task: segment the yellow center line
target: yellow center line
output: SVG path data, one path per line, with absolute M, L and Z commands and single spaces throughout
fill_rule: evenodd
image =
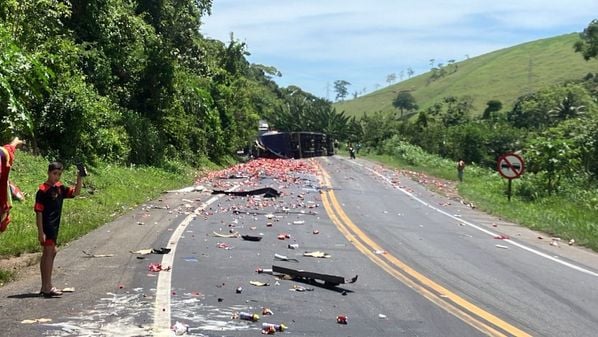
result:
M 490 313 L 480 308 L 418 272 L 382 248 L 353 223 L 340 206 L 333 191 L 329 190 L 322 193 L 323 204 L 331 220 L 345 237 L 362 253 L 384 270 L 437 305 L 485 334 L 492 336 L 507 336 L 481 321 L 479 317 L 513 336 L 526 337 L 530 335 Z M 323 185 L 331 187 L 329 174 L 320 166 Z M 375 251 L 386 251 L 383 255 L 374 254 Z

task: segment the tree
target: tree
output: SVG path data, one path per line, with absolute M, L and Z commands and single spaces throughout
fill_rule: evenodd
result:
M 339 113 L 332 106 L 330 101 L 317 97 L 294 86 L 290 86 L 281 90 L 285 102 L 281 106 L 279 110 L 272 116 L 271 125 L 276 129 L 283 131 L 303 131 L 322 132 L 334 139 L 346 140 L 354 133 L 352 125 L 355 124 L 355 118 L 346 116 L 344 111 Z
M 348 94 L 348 89 L 347 87 L 352 84 L 351 83 L 347 81 L 343 80 L 336 80 L 334 83 L 334 89 L 336 93 L 336 100 L 343 100 Z
M 574 46 L 574 50 L 581 53 L 586 61 L 594 58 L 598 57 L 598 19 L 594 19 L 584 30 L 580 35 L 581 40 L 577 41 Z
M 485 146 L 488 134 L 481 126 L 473 123 L 462 123 L 464 124 L 455 125 L 451 127 L 446 131 L 447 135 L 446 140 L 446 155 L 453 158 L 460 158 L 467 162 L 474 163 L 481 163 L 487 153 Z
M 447 107 L 446 112 L 441 118 L 443 123 L 446 127 L 453 126 L 467 122 L 469 119 L 468 115 L 472 108 L 473 104 L 473 99 L 468 96 L 458 97 L 452 96 L 448 96 L 443 99 Z
M 491 100 L 487 102 L 487 106 L 483 113 L 482 119 L 490 119 L 490 116 L 491 118 L 493 112 L 497 112 L 501 110 L 502 108 L 502 103 L 498 100 Z
M 532 141 L 525 153 L 528 165 L 527 165 L 529 172 L 537 174 L 544 179 L 544 188 L 549 195 L 557 192 L 560 186 L 563 177 L 571 177 L 580 168 L 579 155 L 579 150 L 575 147 L 570 139 L 564 139 L 547 131 L 545 135 L 539 136 Z
M 359 121 L 362 131 L 362 140 L 365 146 L 372 148 L 377 148 L 381 146 L 383 141 L 390 138 L 397 133 L 398 127 L 398 122 L 389 114 L 379 111 L 372 115 L 370 117 L 364 113 L 363 117 Z
M 387 74 L 386 81 L 389 85 L 395 82 L 397 77 L 398 76 L 394 73 L 392 73 L 388 75 Z
M 453 59 L 449 60 L 448 61 L 448 62 L 450 69 L 449 69 L 451 72 L 452 73 L 456 72 L 458 68 L 458 65 L 454 62 L 457 62 Z
M 538 93 L 532 93 L 534 94 L 529 94 L 519 97 L 515 102 L 511 111 L 507 112 L 507 120 L 513 127 L 532 130 L 538 130 L 546 127 L 549 123 L 549 117 L 547 113 L 550 109 L 550 105 L 543 102 L 540 98 Z
M 407 74 L 410 79 L 414 74 L 414 70 L 410 67 L 408 67 L 407 70 Z
M 552 119 L 560 120 L 564 120 L 572 118 L 584 113 L 585 105 L 576 105 L 576 99 L 573 93 L 569 91 L 565 96 L 558 104 L 557 106 L 549 111 L 549 114 Z
M 34 130 L 32 128 L 32 114 L 31 109 L 49 89 L 49 80 L 55 76 L 51 70 L 43 65 L 38 54 L 29 54 L 22 50 L 6 30 L 0 24 L 0 136 L 5 139 L 12 137 L 15 133 L 24 135 L 31 139 L 34 150 L 36 150 Z
M 414 110 L 418 108 L 418 106 L 416 103 L 415 99 L 411 94 L 410 92 L 406 91 L 400 91 L 397 96 L 393 101 L 393 103 L 392 103 L 394 107 L 400 110 L 401 116 L 402 118 L 403 116 L 405 111 L 410 111 Z
M 556 85 L 544 88 L 534 93 L 520 97 L 515 103 L 512 111 L 507 113 L 507 119 L 513 126 L 533 130 L 538 130 L 555 125 L 564 120 L 572 118 L 584 113 L 592 110 L 593 100 L 590 93 L 582 85 L 576 84 L 566 84 L 564 85 Z

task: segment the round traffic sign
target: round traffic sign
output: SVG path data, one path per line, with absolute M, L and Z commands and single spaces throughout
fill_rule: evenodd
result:
M 525 168 L 523 158 L 517 154 L 513 153 L 507 153 L 500 156 L 497 162 L 498 170 L 499 174 L 508 179 L 512 179 L 520 177 L 523 173 Z

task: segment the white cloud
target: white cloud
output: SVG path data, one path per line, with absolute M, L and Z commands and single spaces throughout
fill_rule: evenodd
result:
M 430 58 L 443 62 L 451 59 L 462 60 L 466 55 L 475 56 L 498 49 L 533 40 L 583 30 L 598 12 L 598 2 L 593 0 L 547 1 L 534 0 L 472 1 L 462 0 L 444 1 L 438 0 L 418 1 L 376 0 L 367 2 L 351 0 L 215 0 L 211 16 L 203 19 L 202 31 L 205 35 L 227 42 L 232 31 L 236 39 L 247 42 L 251 62 L 272 65 L 283 72 L 282 85 L 295 84 L 320 96 L 325 96 L 326 84 L 343 78 L 353 83 L 354 88 L 373 90 L 376 83 L 383 84 L 387 74 L 399 72 L 409 67 L 419 72 L 427 70 Z

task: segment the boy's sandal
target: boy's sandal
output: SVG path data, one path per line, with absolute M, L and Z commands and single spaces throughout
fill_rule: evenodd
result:
M 53 288 L 48 292 L 40 292 L 40 293 L 44 298 L 48 298 L 59 297 L 63 295 L 63 292 L 57 289 L 57 288 Z

